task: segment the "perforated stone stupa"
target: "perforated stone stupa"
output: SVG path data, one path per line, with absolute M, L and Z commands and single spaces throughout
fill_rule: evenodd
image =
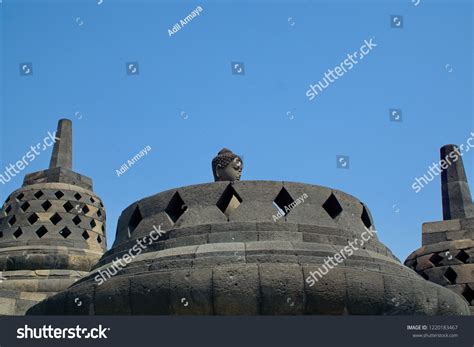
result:
M 216 182 L 176 188 L 156 194 L 133 203 L 122 212 L 118 222 L 116 237 L 113 247 L 105 253 L 89 275 L 73 284 L 70 288 L 47 299 L 31 308 L 28 314 L 87 315 L 187 315 L 301 315 L 305 314 L 334 315 L 350 314 L 355 315 L 469 315 L 468 304 L 461 296 L 443 287 L 425 280 L 414 271 L 402 265 L 375 235 L 341 264 L 331 270 L 312 287 L 306 280 L 311 272 L 322 267 L 327 256 L 332 256 L 367 231 L 374 230 L 374 223 L 368 208 L 356 198 L 338 190 L 309 184 L 275 181 L 239 181 L 243 165 L 239 157 L 227 150 L 222 150 L 213 162 L 213 171 Z M 150 240 L 143 249 L 141 241 L 157 228 L 161 230 L 160 237 L 155 241 Z M 287 212 L 287 208 L 300 196 L 307 196 L 304 202 Z M 285 215 L 275 223 L 274 215 L 283 210 Z M 120 269 L 115 266 L 125 258 L 128 265 Z M 114 266 L 113 277 L 104 276 Z
M 63 290 L 88 273 L 106 250 L 105 225 L 106 214 L 101 199 L 92 191 L 92 179 L 72 171 L 72 122 L 64 119 L 59 121 L 54 147 L 49 169 L 25 175 L 23 186 L 12 193 L 6 200 L 0 212 L 0 269 L 2 277 L 0 284 L 0 315 L 23 315 L 28 308 L 47 297 Z
M 422 246 L 406 258 L 405 264 L 414 270 L 427 280 L 446 287 L 462 296 L 469 302 L 472 315 L 474 312 L 474 207 L 461 156 L 457 161 L 449 165 L 447 169 L 442 171 L 441 179 L 443 215 L 443 221 L 424 223 L 422 227 Z M 455 145 L 446 145 L 441 148 L 440 152 L 442 161 L 448 157 L 451 152 L 460 152 Z

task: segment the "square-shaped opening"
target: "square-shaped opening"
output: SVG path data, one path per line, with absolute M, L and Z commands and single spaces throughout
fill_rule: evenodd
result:
M 63 207 L 66 212 L 70 212 L 73 208 L 74 210 L 74 207 L 70 201 L 67 201 L 63 206 Z
M 60 192 L 59 190 L 55 192 L 55 195 L 57 199 L 61 199 L 65 194 L 61 191 Z
M 45 194 L 40 190 L 38 191 L 34 194 L 34 197 L 37 199 L 39 199 Z
M 16 239 L 20 237 L 23 233 L 22 229 L 19 226 L 15 231 L 14 233 L 13 231 L 13 235 Z
M 444 277 L 448 280 L 450 284 L 456 284 L 457 274 L 451 267 L 449 267 L 444 274 Z
M 65 227 L 63 229 L 59 231 L 59 233 L 62 237 L 66 239 L 66 238 L 72 233 L 69 228 Z
M 436 268 L 442 262 L 444 258 L 439 255 L 438 253 L 434 253 L 429 259 L 429 260 Z
M 81 222 L 81 221 L 80 217 L 76 215 L 72 220 L 75 225 L 79 225 Z
M 48 231 L 46 227 L 44 226 L 42 226 L 36 230 L 36 233 L 39 238 L 42 238 Z
M 46 201 L 41 204 L 41 205 L 44 210 L 44 211 L 48 211 L 51 208 L 52 204 L 49 200 L 46 200 Z
M 57 225 L 62 219 L 58 213 L 55 213 L 54 215 L 50 217 L 50 221 L 55 225 Z
M 14 225 L 16 222 L 16 218 L 17 217 L 13 216 L 8 220 L 8 223 L 10 227 Z
M 24 212 L 26 212 L 31 205 L 27 202 L 29 201 L 25 201 L 24 203 L 20 205 L 20 209 Z
M 468 253 L 463 250 L 460 250 L 456 256 L 455 257 L 455 258 L 464 263 L 467 264 L 470 257 Z

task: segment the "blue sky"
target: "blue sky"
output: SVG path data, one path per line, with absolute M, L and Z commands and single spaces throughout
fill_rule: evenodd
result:
M 413 1 L 139 1 L 110 0 L 50 1 L 3 0 L 0 6 L 1 34 L 1 142 L 1 169 L 18 160 L 49 131 L 55 130 L 59 118 L 71 118 L 74 126 L 74 170 L 93 178 L 95 192 L 102 197 L 108 213 L 108 244 L 112 246 L 117 219 L 123 209 L 134 201 L 170 188 L 212 181 L 210 161 L 223 146 L 244 156 L 243 179 L 296 181 L 333 187 L 358 197 L 370 207 L 381 240 L 402 260 L 421 244 L 421 223 L 442 219 L 439 178 L 417 194 L 410 188 L 414 178 L 423 175 L 431 164 L 439 159 L 439 147 L 448 143 L 464 144 L 473 128 L 473 3 L 467 0 L 421 1 L 416 7 Z M 367 57 L 310 102 L 305 95 L 309 85 L 320 80 L 328 69 L 335 67 L 370 38 L 378 45 Z M 24 173 L 48 168 L 50 150 L 41 155 L 19 176 L 0 188 L 1 200 L 21 185 Z M 151 146 L 151 152 L 123 175 L 117 178 L 116 169 L 146 146 Z M 171 37 L 167 31 L 199 5 L 204 11 Z M 474 185 L 473 154 L 467 152 L 464 161 L 470 182 Z M 350 156 L 350 169 L 336 168 L 336 155 Z M 231 62 L 244 62 L 246 75 L 232 75 Z M 391 108 L 402 109 L 402 122 L 389 122 L 389 112 Z M 403 15 L 403 28 L 390 28 L 390 15 Z M 19 65 L 26 62 L 33 64 L 33 75 L 21 77 Z M 126 75 L 126 62 L 138 62 L 139 75 Z

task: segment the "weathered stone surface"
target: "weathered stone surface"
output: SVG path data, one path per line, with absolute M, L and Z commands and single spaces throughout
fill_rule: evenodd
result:
M 101 200 L 92 190 L 92 180 L 72 170 L 72 121 L 62 119 L 59 123 L 49 169 L 26 175 L 22 187 L 12 192 L 5 202 L 0 213 L 1 218 L 0 227 L 0 271 L 9 279 L 0 283 L 0 300 L 9 291 L 20 294 L 14 304 L 9 304 L 5 314 L 23 315 L 28 308 L 50 295 L 64 290 L 91 270 L 92 266 L 99 260 L 106 248 L 105 225 L 106 213 Z M 50 310 L 54 314 L 60 314 L 69 306 L 64 302 L 60 308 Z M 62 300 L 67 300 L 67 294 L 61 294 Z
M 380 314 L 467 314 L 471 311 L 457 294 L 426 281 L 415 272 L 403 266 L 375 236 L 327 272 L 323 271 L 329 259 L 342 259 L 341 252 L 354 240 L 373 230 L 373 220 L 367 207 L 355 198 L 338 190 L 297 183 L 258 181 L 237 181 L 232 183 L 219 182 L 175 189 L 146 198 L 131 205 L 121 215 L 113 248 L 105 254 L 92 273 L 71 286 L 68 290 L 69 295 L 76 296 L 76 288 L 86 291 L 88 287 L 94 309 L 87 314 L 150 314 L 184 315 L 326 314 L 332 315 L 353 314 L 367 315 Z M 99 271 L 103 271 L 118 257 L 123 257 L 155 222 L 166 219 L 164 236 L 152 243 L 126 267 L 98 287 L 94 278 Z M 286 204 L 305 192 L 308 196 L 307 200 L 297 205 L 285 216 L 274 222 L 272 216 L 277 211 L 273 203 Z M 222 195 L 229 194 L 229 189 L 241 199 L 239 206 L 230 212 L 223 206 L 215 207 Z M 434 267 L 429 253 L 423 253 L 424 259 L 417 265 L 415 256 L 409 261 L 414 265 L 429 269 Z M 63 297 L 58 296 L 36 306 L 32 312 L 42 312 L 43 305 L 61 305 Z M 112 308 L 112 299 L 121 303 Z M 431 246 L 426 246 L 422 252 L 428 252 Z M 456 245 L 466 245 L 463 240 Z M 220 215 L 213 214 L 216 208 Z M 456 266 L 455 261 L 447 266 Z M 428 302 L 425 292 L 431 297 Z M 420 290 L 425 293 L 415 295 Z
M 473 311 L 472 293 L 463 289 L 474 281 L 474 270 L 472 260 L 474 245 L 474 208 L 461 157 L 459 156 L 457 161 L 453 161 L 442 173 L 441 177 L 443 212 L 443 221 L 424 223 L 422 229 L 422 247 L 410 254 L 405 261 L 405 265 L 415 270 L 425 279 L 450 289 L 459 295 L 454 298 L 438 293 L 438 314 L 449 314 L 449 309 L 464 299 L 472 306 L 469 310 Z M 445 160 L 446 156 L 456 154 L 458 150 L 455 145 L 446 145 L 441 148 L 441 159 Z

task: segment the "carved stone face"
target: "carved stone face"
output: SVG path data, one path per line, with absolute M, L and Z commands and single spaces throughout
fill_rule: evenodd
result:
M 240 180 L 241 175 L 242 171 L 242 162 L 240 158 L 236 157 L 225 167 L 223 167 L 219 164 L 218 164 L 216 169 L 217 179 L 219 181 L 235 181 Z

